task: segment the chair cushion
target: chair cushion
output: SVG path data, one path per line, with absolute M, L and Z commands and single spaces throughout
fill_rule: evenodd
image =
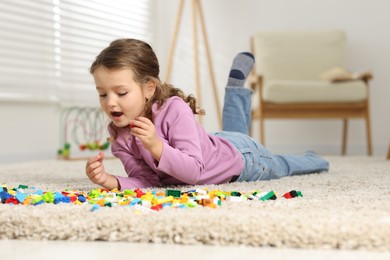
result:
M 277 79 L 296 80 L 318 80 L 321 74 L 335 67 L 345 68 L 346 33 L 340 30 L 282 30 L 278 31 L 266 31 L 257 33 L 253 38 L 253 45 L 256 61 L 255 65 L 256 73 L 263 75 L 264 81 Z
M 292 80 L 268 80 L 263 86 L 262 92 L 263 98 L 266 101 L 278 103 L 282 103 L 313 102 L 351 102 L 364 100 L 367 96 L 366 84 L 360 80 L 349 81 L 334 83 L 324 81 Z
M 320 79 L 323 80 L 334 82 L 339 81 L 351 80 L 353 78 L 353 74 L 345 69 L 343 68 L 337 67 L 335 67 L 327 71 L 320 75 Z

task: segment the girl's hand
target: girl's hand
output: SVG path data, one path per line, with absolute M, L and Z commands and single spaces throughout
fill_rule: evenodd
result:
M 86 164 L 86 174 L 90 180 L 94 183 L 99 185 L 109 190 L 112 190 L 116 188 L 120 189 L 120 186 L 118 181 L 117 178 L 110 174 L 106 173 L 103 162 L 104 157 L 104 153 L 100 151 L 99 155 L 96 156 L 89 159 Z
M 105 153 L 101 152 L 96 156 L 89 159 L 86 164 L 86 174 L 90 180 L 94 183 L 99 185 L 104 186 L 108 179 L 108 175 L 105 171 L 104 164 L 103 165 L 104 154 Z
M 146 149 L 151 152 L 154 158 L 158 161 L 160 160 L 162 152 L 162 147 L 163 145 L 161 140 L 158 136 L 156 132 L 156 129 L 154 125 L 148 118 L 144 117 L 139 117 L 130 122 L 131 132 L 132 134 L 138 138 L 142 143 L 145 148 Z

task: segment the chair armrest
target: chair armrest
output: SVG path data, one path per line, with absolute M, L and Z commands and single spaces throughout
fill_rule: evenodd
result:
M 248 77 L 247 81 L 251 89 L 254 90 L 256 89 L 256 86 L 258 82 L 257 83 L 257 78 L 258 76 L 254 73 L 250 73 Z
M 359 79 L 363 80 L 367 85 L 369 81 L 373 79 L 373 76 L 371 72 L 366 72 L 362 74 L 359 76 Z
M 263 77 L 262 75 L 258 75 L 254 73 L 251 73 L 248 77 L 248 79 L 247 80 L 250 85 L 250 87 L 256 95 L 259 101 L 259 106 L 262 107 L 262 98 L 263 100 L 262 93 L 263 81 Z
M 256 90 L 257 88 L 261 89 L 262 88 L 263 80 L 263 76 L 255 73 L 256 72 L 251 72 L 253 73 L 250 73 L 247 79 L 247 81 L 252 90 Z

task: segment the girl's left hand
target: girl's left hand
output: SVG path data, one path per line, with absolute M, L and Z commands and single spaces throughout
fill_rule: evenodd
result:
M 162 148 L 162 142 L 158 136 L 156 132 L 156 129 L 153 123 L 148 118 L 144 117 L 137 117 L 137 118 L 131 121 L 130 124 L 131 129 L 131 133 L 139 139 L 142 143 L 144 147 L 152 153 L 155 159 L 159 160 L 161 156 Z

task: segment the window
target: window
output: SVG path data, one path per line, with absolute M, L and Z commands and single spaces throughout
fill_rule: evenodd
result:
M 89 72 L 89 67 L 98 53 L 113 40 L 117 38 L 136 38 L 151 42 L 151 0 L 118 0 L 114 1 L 98 0 L 21 0 L 17 1 L 9 0 L 1 0 L 0 5 L 2 12 L 0 19 L 0 29 L 2 33 L 0 40 L 0 97 L 7 98 L 49 100 L 58 100 L 64 103 L 81 104 L 89 103 L 97 100 L 93 80 Z

